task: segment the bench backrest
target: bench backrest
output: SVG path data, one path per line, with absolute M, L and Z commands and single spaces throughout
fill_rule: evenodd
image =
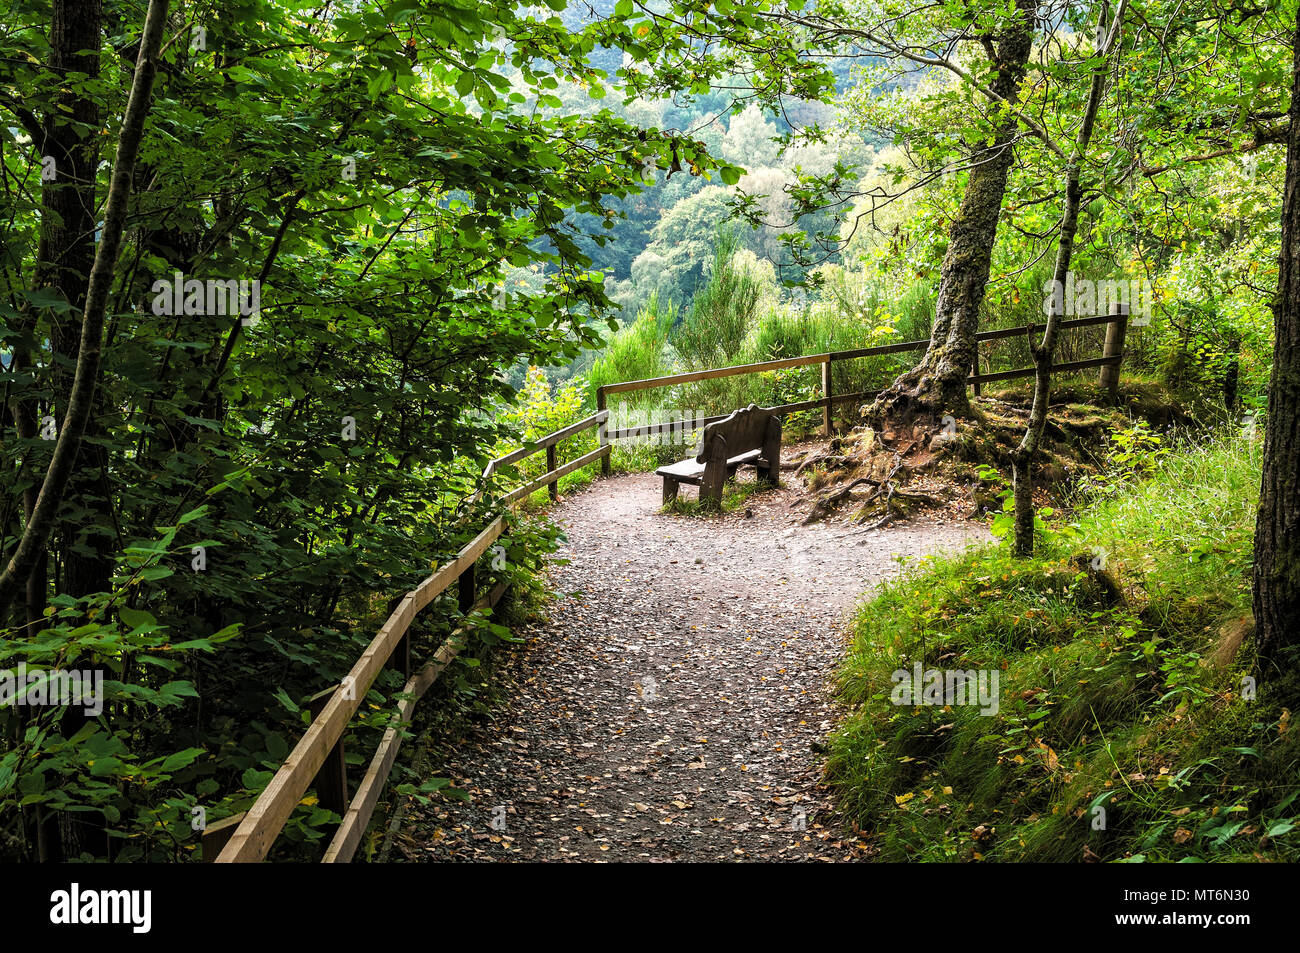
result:
M 697 463 L 705 463 L 710 459 L 714 441 L 720 436 L 724 439 L 728 457 L 733 457 L 751 450 L 763 448 L 770 419 L 781 417 L 777 413 L 752 404 L 748 407 L 734 412 L 725 419 L 709 424 L 705 427 L 701 447 L 696 457 Z

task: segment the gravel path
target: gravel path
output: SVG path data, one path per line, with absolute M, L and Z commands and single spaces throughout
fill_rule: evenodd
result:
M 472 796 L 468 802 L 441 801 L 410 812 L 394 845 L 410 860 L 852 860 L 869 858 L 870 846 L 841 823 L 821 782 L 821 741 L 839 717 L 827 681 L 845 647 L 845 615 L 874 583 L 901 570 L 896 554 L 914 556 L 988 537 L 982 525 L 949 517 L 925 519 L 864 533 L 840 523 L 799 526 L 788 488 L 756 494 L 740 512 L 712 518 L 659 513 L 660 480 L 649 473 L 603 479 L 554 506 L 551 513 L 569 537 L 560 554 L 572 562 L 551 568 L 551 587 L 562 595 L 549 608 L 549 618 L 518 633 L 526 640 L 499 669 L 505 701 L 470 727 L 467 736 L 439 743 L 447 761 L 431 760 L 430 773 L 449 777 Z

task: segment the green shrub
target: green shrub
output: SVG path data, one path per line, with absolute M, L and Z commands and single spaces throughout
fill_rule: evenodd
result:
M 609 341 L 600 357 L 594 362 L 588 381 L 594 407 L 594 393 L 598 387 L 612 383 L 664 376 L 673 372 L 668 345 L 669 336 L 676 317 L 676 310 L 672 302 L 660 302 L 658 295 L 652 295 L 633 321 L 614 335 Z

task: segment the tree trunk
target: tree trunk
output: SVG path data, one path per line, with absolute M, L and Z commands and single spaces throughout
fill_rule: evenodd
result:
M 1263 466 L 1254 549 L 1254 614 L 1257 626 L 1256 638 L 1260 660 L 1264 667 L 1282 662 L 1283 653 L 1300 643 L 1300 15 L 1298 11 L 1294 50 L 1291 114 L 1287 137 L 1287 158 L 1279 268 L 1279 287 L 1274 303 L 1275 348 L 1270 383 Z
M 40 144 L 44 180 L 46 168 L 52 177 L 43 181 L 40 237 L 33 279 L 34 288 L 54 290 L 73 307 L 67 312 L 50 311 L 50 369 L 51 415 L 56 419 L 63 417 L 79 348 L 80 320 L 95 252 L 99 109 L 96 99 L 73 87 L 62 88 L 44 118 L 44 134 Z M 111 577 L 111 550 L 96 540 L 106 520 L 106 494 L 98 492 L 101 448 L 83 442 L 66 495 L 91 514 L 74 522 L 62 520 L 56 530 L 64 579 L 63 589 L 76 597 L 106 588 Z M 51 7 L 50 68 L 57 74 L 82 73 L 92 80 L 99 78 L 99 51 L 102 44 L 102 0 L 55 0 Z M 106 845 L 102 835 L 87 837 L 78 818 L 75 830 L 59 831 L 59 814 L 46 814 L 37 840 L 41 861 L 58 861 L 84 843 L 93 851 Z M 38 557 L 27 579 L 28 635 L 33 637 L 44 622 L 42 615 L 49 584 L 47 550 Z M 78 711 L 63 718 L 65 734 L 73 734 L 85 716 Z M 37 507 L 35 490 L 25 493 L 25 518 L 29 524 Z
M 149 109 L 168 0 L 150 0 L 138 59 L 118 143 L 101 236 L 88 281 L 75 374 L 56 442 L 31 518 L 0 577 L 0 612 L 6 607 L 43 552 L 74 469 L 92 409 L 99 377 L 105 312 L 123 236 L 134 166 Z
M 53 288 L 72 305 L 72 312 L 52 314 L 50 340 L 54 357 L 51 367 L 54 418 L 63 419 L 80 345 L 80 317 L 95 256 L 96 212 L 96 182 L 99 154 L 100 111 L 97 99 L 78 90 L 61 90 L 46 118 L 42 155 L 53 160 L 54 178 L 43 186 L 41 236 L 34 282 L 36 288 Z M 83 441 L 66 496 L 87 514 L 74 521 L 63 520 L 57 530 L 64 583 L 58 589 L 77 597 L 107 589 L 112 576 L 114 541 L 109 527 L 111 502 L 105 474 L 103 447 Z M 54 0 L 50 32 L 51 68 L 60 75 L 75 71 L 97 79 L 102 41 L 102 0 Z M 87 436 L 96 437 L 98 430 L 93 413 L 87 425 Z
M 976 156 L 964 195 L 949 234 L 949 247 L 942 264 L 930 344 L 921 362 L 890 385 L 863 414 L 878 431 L 907 426 L 919 418 L 933 423 L 946 411 L 958 416 L 970 414 L 965 380 L 974 360 L 979 316 L 989 272 L 1006 185 L 1013 158 L 1018 122 L 1013 108 L 1006 106 L 991 143 Z M 1017 18 L 996 43 L 998 73 L 991 89 L 1006 103 L 1016 104 L 1033 42 L 1035 0 L 1016 0 Z
M 36 633 L 44 618 L 44 610 L 47 604 L 47 557 L 43 554 L 25 581 L 25 614 L 20 618 L 16 611 L 13 616 L 15 625 L 25 626 L 24 634 L 29 637 Z M 28 386 L 29 395 L 21 395 L 12 402 L 11 408 L 17 436 L 24 441 L 34 441 L 38 434 L 38 400 L 30 394 L 38 392 L 34 382 Z M 21 341 L 14 346 L 11 367 L 16 377 L 20 378 L 26 373 L 33 373 L 31 357 L 26 341 Z M 23 490 L 23 526 L 31 521 L 37 498 L 37 488 L 33 485 Z M 24 468 L 34 470 L 27 462 L 30 453 L 24 453 Z
M 1242 341 L 1242 336 L 1240 332 L 1234 329 L 1229 332 L 1226 347 L 1228 355 L 1222 385 L 1224 404 L 1229 419 L 1235 419 L 1239 408 L 1240 360 Z
M 149 105 L 166 16 L 167 0 L 150 0 L 132 85 L 121 128 L 99 245 L 93 248 L 94 226 L 93 206 L 88 209 L 93 254 L 86 281 L 75 368 L 50 461 L 20 538 L 0 576 L 0 616 L 5 612 L 16 592 L 41 566 L 61 506 L 73 480 L 95 404 L 95 394 L 99 379 L 104 320 L 125 224 L 133 170 Z M 75 3 L 56 3 L 52 38 L 59 37 L 61 43 L 85 42 L 70 39 L 78 34 L 83 7 Z M 44 817 L 37 831 L 40 857 L 55 861 L 63 846 L 53 827 L 57 814 Z M 39 257 L 58 271 L 75 268 L 70 259 L 45 254 Z M 78 824 L 64 832 L 76 848 L 87 830 Z M 97 26 L 90 48 L 99 49 Z M 48 232 L 42 236 L 42 249 L 48 251 Z M 89 172 L 92 191 L 94 171 Z
M 1107 4 L 1103 4 L 1099 14 L 1096 38 L 1096 54 L 1103 59 L 1093 72 L 1083 116 L 1067 169 L 1064 202 L 1059 232 L 1058 247 L 1044 335 L 1039 345 L 1029 344 L 1035 367 L 1035 386 L 1029 419 L 1020 445 L 1012 452 L 1014 521 L 1013 551 L 1018 557 L 1032 556 L 1034 543 L 1034 519 L 1032 465 L 1040 447 L 1050 400 L 1050 381 L 1056 338 L 1063 311 L 1063 296 L 1055 291 L 1065 288 L 1076 234 L 1082 193 L 1081 168 L 1089 146 L 1106 79 L 1106 61 L 1117 37 L 1128 0 L 1121 0 L 1111 27 L 1107 29 Z

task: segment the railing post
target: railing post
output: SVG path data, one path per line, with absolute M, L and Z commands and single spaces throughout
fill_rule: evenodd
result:
M 822 387 L 825 403 L 823 407 L 823 430 L 826 437 L 831 437 L 833 427 L 831 398 L 832 394 L 832 376 L 831 367 L 832 355 L 827 354 L 826 359 L 822 366 Z
M 604 448 L 607 444 L 607 427 L 608 419 L 600 422 L 598 426 L 598 446 Z M 596 400 L 598 412 L 606 410 L 606 397 L 603 385 L 597 388 Z M 601 469 L 603 477 L 611 475 L 610 453 L 601 458 Z
M 979 341 L 977 337 L 975 343 L 972 364 L 972 377 L 978 378 L 980 374 L 979 349 Z M 977 380 L 972 384 L 975 396 L 980 396 L 982 392 L 982 384 Z
M 321 806 L 336 813 L 341 817 L 346 812 L 348 801 L 348 794 L 343 734 L 328 754 L 315 779 L 315 785 Z M 336 690 L 334 687 L 321 692 L 308 700 L 308 705 L 313 721 L 318 717 Z
M 1122 302 L 1112 302 L 1110 313 L 1117 318 L 1108 323 L 1103 353 L 1103 358 L 1116 358 L 1115 362 L 1101 366 L 1099 383 L 1106 388 L 1109 399 L 1113 402 L 1117 400 L 1120 371 L 1124 349 L 1129 313 L 1129 304 Z
M 547 473 L 552 472 L 558 468 L 556 446 L 553 444 L 546 448 Z M 558 478 L 549 484 L 549 494 L 552 501 L 558 500 Z

